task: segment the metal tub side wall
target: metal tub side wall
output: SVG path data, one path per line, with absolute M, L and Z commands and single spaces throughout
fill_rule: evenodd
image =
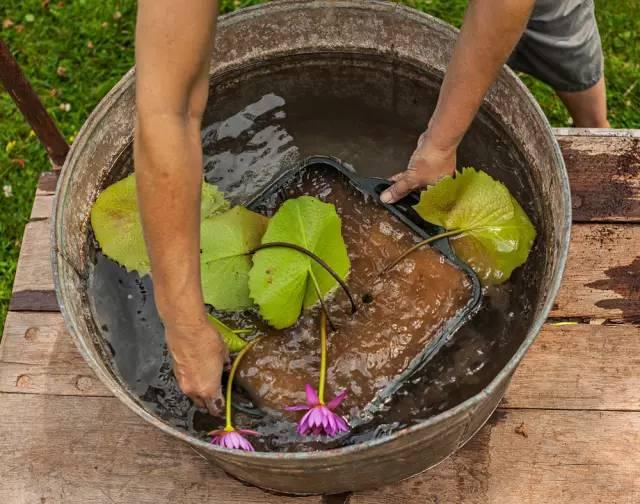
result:
M 136 398 L 123 387 L 106 364 L 83 284 L 86 278 L 90 253 L 89 240 L 89 212 L 103 181 L 108 178 L 116 160 L 130 145 L 134 123 L 134 73 L 133 68 L 102 101 L 80 131 L 63 168 L 55 203 L 52 233 L 53 247 L 52 260 L 57 294 L 67 326 L 83 355 L 101 380 L 130 408 L 147 421 L 168 433 L 191 444 L 201 453 L 241 479 L 276 491 L 296 493 L 330 493 L 379 486 L 417 473 L 441 461 L 467 440 L 488 418 L 504 393 L 511 374 L 539 331 L 558 289 L 567 253 L 570 223 L 570 207 L 567 177 L 559 149 L 546 120 L 530 94 L 508 69 L 503 70 L 484 101 L 484 110 L 499 120 L 527 159 L 531 183 L 540 196 L 541 231 L 548 246 L 543 276 L 539 279 L 543 294 L 536 304 L 534 322 L 521 346 L 508 364 L 485 390 L 454 408 L 386 438 L 330 451 L 291 454 L 230 452 L 210 445 L 164 423 L 146 412 Z M 441 78 L 451 54 L 455 39 L 455 30 L 442 22 L 396 4 L 374 1 L 310 1 L 293 0 L 271 3 L 220 18 L 211 74 L 217 76 L 287 55 L 345 53 L 382 55 L 423 68 L 424 72 Z

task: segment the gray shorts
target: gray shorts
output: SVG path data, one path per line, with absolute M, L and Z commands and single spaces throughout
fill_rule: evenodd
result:
M 512 69 L 532 75 L 559 91 L 572 92 L 586 90 L 598 82 L 603 74 L 603 59 L 600 36 L 598 31 L 593 0 L 537 0 L 524 34 L 507 62 Z

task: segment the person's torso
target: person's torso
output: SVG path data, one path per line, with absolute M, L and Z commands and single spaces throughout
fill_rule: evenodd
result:
M 590 0 L 536 0 L 534 8 L 532 12 L 531 19 L 537 21 L 550 21 L 570 15 L 578 6 Z

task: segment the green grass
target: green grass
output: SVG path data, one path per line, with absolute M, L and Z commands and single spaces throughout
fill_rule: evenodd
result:
M 134 0 L 79 0 L 62 2 L 37 0 L 2 0 L 0 7 L 0 21 L 14 24 L 1 30 L 0 36 L 8 43 L 25 72 L 66 137 L 71 141 L 93 108 L 103 96 L 133 64 L 133 47 L 135 4 Z M 38 175 L 50 167 L 45 153 L 24 122 L 6 93 L 0 91 L 0 186 L 11 186 L 12 197 L 4 197 L 0 191 L 0 327 L 3 326 L 24 227 L 29 217 Z M 598 17 L 606 58 L 606 72 L 609 89 L 610 120 L 613 126 L 624 128 L 640 127 L 640 16 L 640 0 L 596 0 Z M 406 4 L 439 17 L 458 26 L 466 5 L 466 0 L 404 0 Z M 548 87 L 529 78 L 525 78 L 553 125 L 563 126 L 568 124 L 568 117 L 559 101 Z M 261 2 L 257 0 L 222 0 L 222 10 L 226 12 Z M 70 111 L 62 110 L 66 103 L 70 105 Z

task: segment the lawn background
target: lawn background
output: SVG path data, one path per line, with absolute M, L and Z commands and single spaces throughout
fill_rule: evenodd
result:
M 134 0 L 66 0 L 0 0 L 1 37 L 9 45 L 18 61 L 67 139 L 71 142 L 81 126 L 97 103 L 133 64 L 135 5 Z M 4 189 L 0 194 L 0 328 L 3 328 L 24 227 L 29 217 L 38 176 L 49 168 L 47 156 L 3 89 L 0 93 L 0 185 Z M 611 125 L 617 128 L 640 128 L 640 0 L 596 0 L 596 10 L 606 58 L 605 62 Z M 434 15 L 459 26 L 467 0 L 403 0 L 402 3 Z M 525 76 L 526 81 L 554 126 L 569 126 L 568 116 L 551 90 L 543 84 Z M 224 13 L 258 3 L 262 0 L 221 0 L 221 8 Z M 12 193 L 7 198 L 4 191 Z

